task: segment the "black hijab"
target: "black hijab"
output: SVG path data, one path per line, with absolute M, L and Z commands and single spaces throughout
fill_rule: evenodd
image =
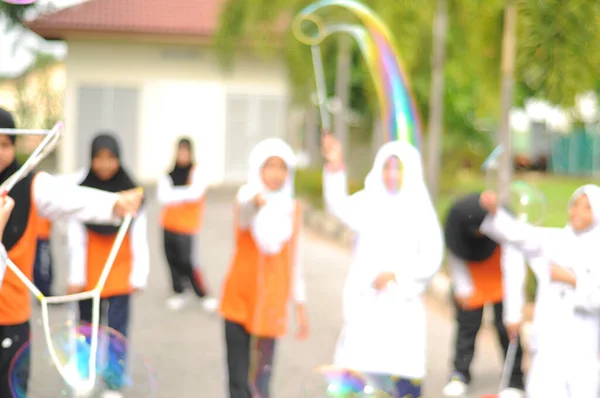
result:
M 9 192 L 9 196 L 13 198 L 15 202 L 14 208 L 8 221 L 2 239 L 2 243 L 8 251 L 21 239 L 28 225 L 31 206 L 31 186 L 33 179 L 33 174 L 30 174 L 16 184 L 14 188 Z M 4 109 L 0 108 L 0 128 L 16 129 L 16 125 L 12 115 Z M 0 184 L 4 182 L 19 169 L 20 166 L 15 158 L 6 168 L 0 172 Z M 16 135 L 7 135 L 14 146 L 16 141 Z
M 109 150 L 119 161 L 119 169 L 109 180 L 102 180 L 94 172 L 91 167 L 86 177 L 80 185 L 109 192 L 120 192 L 138 187 L 121 165 L 120 152 L 120 148 L 117 139 L 111 133 L 101 133 L 94 138 L 91 147 L 91 160 L 103 149 Z M 106 235 L 110 235 L 115 234 L 118 230 L 120 226 L 90 224 L 86 224 L 87 228 L 96 233 Z
M 194 165 L 193 160 L 186 166 L 179 166 L 176 160 L 173 170 L 169 174 L 172 180 L 173 186 L 186 186 L 189 182 L 189 175 Z M 191 155 L 193 152 L 193 147 L 190 139 L 186 138 L 179 139 L 177 146 L 178 150 L 184 148 L 189 150 Z
M 480 193 L 472 193 L 461 198 L 454 202 L 448 213 L 445 224 L 445 239 L 448 249 L 455 255 L 463 260 L 471 262 L 477 262 L 486 260 L 492 255 L 497 248 L 498 244 L 486 236 L 479 234 L 479 227 L 488 213 L 479 205 Z

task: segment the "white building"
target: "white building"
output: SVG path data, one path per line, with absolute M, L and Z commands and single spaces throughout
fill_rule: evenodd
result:
M 248 152 L 256 142 L 266 137 L 286 137 L 287 107 L 290 89 L 283 58 L 264 59 L 255 57 L 242 48 L 238 49 L 232 70 L 224 70 L 218 62 L 212 46 L 212 38 L 218 25 L 221 0 L 90 0 L 84 3 L 43 16 L 29 23 L 29 29 L 48 40 L 64 40 L 69 47 L 66 61 L 65 132 L 60 153 L 60 172 L 70 172 L 89 163 L 90 142 L 97 132 L 108 130 L 118 135 L 124 149 L 124 161 L 141 183 L 150 184 L 171 167 L 176 139 L 183 135 L 192 137 L 196 145 L 196 156 L 212 184 L 236 183 L 246 178 Z

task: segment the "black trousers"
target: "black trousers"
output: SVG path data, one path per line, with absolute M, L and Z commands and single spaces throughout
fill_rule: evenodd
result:
M 187 285 L 191 286 L 197 296 L 202 298 L 206 296 L 206 290 L 202 283 L 202 279 L 199 273 L 195 273 L 192 257 L 193 251 L 193 242 L 194 236 L 174 233 L 164 230 L 164 248 L 166 257 L 171 275 L 173 292 L 177 294 L 183 293 Z
M 51 249 L 49 240 L 38 239 L 37 243 L 36 254 L 34 265 L 34 285 L 46 296 L 52 296 L 53 269 L 53 265 Z
M 454 365 L 454 370 L 464 376 L 466 382 L 469 383 L 471 379 L 470 367 L 475 353 L 475 341 L 483 319 L 483 308 L 471 310 L 464 310 L 455 302 L 458 329 L 456 335 Z M 493 304 L 494 316 L 494 324 L 505 359 L 510 342 L 508 334 L 503 322 L 503 304 L 501 302 Z M 509 387 L 520 389 L 524 389 L 524 384 L 522 366 L 522 358 L 523 354 L 520 341 L 519 343 L 516 356 L 509 383 Z
M 30 328 L 29 321 L 18 325 L 0 326 L 0 397 L 5 398 L 13 397 L 10 386 L 10 377 L 11 363 L 15 356 L 19 351 L 30 339 Z M 21 358 L 19 368 L 14 370 L 18 372 L 15 378 L 19 380 L 18 385 L 12 386 L 22 394 L 26 394 L 28 384 L 30 368 L 30 350 L 26 349 L 23 353 L 26 357 Z
M 270 398 L 270 382 L 272 373 L 275 344 L 275 339 L 251 336 L 242 325 L 225 320 L 225 337 L 227 350 L 229 398 Z

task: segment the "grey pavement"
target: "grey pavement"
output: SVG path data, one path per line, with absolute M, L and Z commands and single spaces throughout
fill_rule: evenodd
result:
M 164 302 L 169 293 L 169 277 L 162 250 L 162 240 L 157 223 L 158 209 L 152 198 L 148 203 L 149 215 L 149 238 L 152 262 L 148 289 L 134 298 L 134 316 L 130 344 L 133 351 L 144 356 L 151 365 L 158 378 L 157 396 L 166 398 L 225 397 L 225 367 L 222 320 L 216 315 L 206 314 L 196 299 L 180 312 L 170 312 L 165 307 Z M 335 344 L 341 325 L 341 295 L 347 268 L 351 258 L 349 251 L 323 240 L 307 231 L 305 235 L 304 256 L 308 293 L 308 307 L 311 324 L 311 337 L 305 342 L 295 341 L 292 335 L 278 342 L 272 393 L 273 398 L 317 398 L 303 394 L 305 386 L 314 386 L 320 382 L 314 370 L 316 366 L 331 363 Z M 233 190 L 219 190 L 209 192 L 204 231 L 201 236 L 202 260 L 210 285 L 217 296 L 232 252 L 232 214 Z M 453 327 L 450 310 L 428 299 L 429 372 L 425 383 L 425 398 L 438 398 L 447 376 Z M 496 392 L 501 370 L 499 351 L 492 330 L 484 329 L 480 334 L 477 354 L 473 367 L 473 383 L 470 397 L 478 397 L 482 394 Z M 56 291 L 62 292 L 64 288 L 64 243 L 57 233 L 54 252 L 57 271 Z M 33 317 L 34 368 L 40 365 L 44 343 L 39 320 L 39 310 L 35 309 Z M 42 398 L 47 395 L 42 393 L 56 375 L 40 370 L 33 376 L 31 397 Z M 67 317 L 65 308 L 53 308 L 51 312 L 52 324 L 61 324 Z

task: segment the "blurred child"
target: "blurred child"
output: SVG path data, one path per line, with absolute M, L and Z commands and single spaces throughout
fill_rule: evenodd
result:
M 0 238 L 4 235 L 4 230 L 6 226 L 15 204 L 13 199 L 7 196 L 0 196 Z M 7 268 L 7 263 L 8 255 L 6 249 L 2 243 L 0 243 L 0 288 Z
M 526 278 L 526 270 L 525 261 L 520 251 L 508 245 L 500 245 L 479 231 L 479 227 L 488 213 L 479 204 L 479 192 L 460 197 L 450 208 L 445 224 L 445 239 L 448 251 L 447 260 L 452 281 L 455 300 L 457 330 L 454 351 L 453 371 L 448 382 L 443 391 L 444 397 L 464 397 L 471 379 L 470 367 L 474 356 L 476 339 L 482 322 L 485 304 L 492 304 L 494 312 L 494 324 L 504 356 L 508 351 L 510 339 L 518 339 L 518 332 L 525 300 L 524 289 Z M 500 398 L 523 396 L 524 385 L 522 367 L 522 348 L 519 344 L 508 388 L 500 393 Z
M 52 225 L 50 220 L 40 217 L 38 220 L 38 232 L 35 261 L 34 266 L 34 285 L 47 297 L 52 296 L 53 269 L 53 265 L 50 238 Z
M 302 219 L 301 209 L 294 197 L 293 189 L 295 156 L 291 148 L 284 142 L 278 139 L 268 139 L 258 143 L 251 153 L 249 180 L 238 192 L 235 210 L 235 249 L 230 268 L 225 280 L 221 302 L 220 311 L 225 321 L 225 338 L 227 353 L 230 398 L 268 398 L 276 340 L 285 335 L 288 321 L 287 308 L 290 298 L 294 299 L 297 328 L 296 338 L 307 338 L 308 326 L 305 305 L 305 287 L 300 246 Z
M 201 231 L 204 217 L 205 205 L 206 184 L 198 168 L 194 162 L 192 142 L 189 138 L 179 139 L 177 146 L 177 153 L 174 166 L 171 172 L 159 180 L 158 187 L 158 201 L 163 206 L 161 216 L 161 225 L 163 229 L 165 255 L 168 263 L 172 282 L 173 296 L 167 300 L 167 307 L 173 310 L 179 310 L 185 303 L 184 292 L 187 283 L 191 286 L 197 296 L 202 299 L 205 310 L 212 312 L 216 310 L 217 302 L 214 298 L 208 297 L 197 251 L 197 236 Z
M 364 189 L 350 196 L 347 191 L 347 177 L 344 170 L 342 148 L 339 142 L 329 134 L 323 134 L 323 152 L 327 162 L 324 171 L 324 197 L 327 209 L 356 232 L 354 257 L 345 285 L 343 300 L 344 327 L 338 341 L 334 362 L 336 366 L 359 372 L 380 380 L 386 380 L 385 384 L 393 383 L 392 392 L 383 384 L 380 388 L 395 397 L 422 397 L 421 385 L 426 374 L 426 315 L 422 297 L 428 283 L 441 265 L 443 254 L 443 239 L 440 225 L 423 178 L 420 154 L 411 144 L 396 141 L 385 144 L 377 153 L 372 170 L 367 176 Z
M 101 294 L 101 306 L 107 307 L 108 326 L 125 336 L 129 337 L 130 309 L 131 294 L 146 287 L 150 266 L 150 259 L 147 238 L 147 221 L 145 212 L 142 208 L 137 214 L 120 248 Z M 85 223 L 73 220 L 69 222 L 67 235 L 70 256 L 69 269 L 69 293 L 93 290 L 97 284 L 116 237 L 119 226 Z M 118 143 L 112 135 L 100 134 L 93 140 L 91 148 L 91 166 L 86 176 L 79 185 L 109 192 L 121 192 L 137 187 L 122 166 L 120 162 L 120 151 Z M 81 322 L 92 323 L 92 299 L 79 301 L 79 316 Z M 104 397 L 122 397 L 118 391 L 122 388 L 122 381 L 118 376 L 114 379 L 106 380 L 108 389 Z
M 526 387 L 527 398 L 598 398 L 598 359 L 600 324 L 600 187 L 593 185 L 585 185 L 576 190 L 569 202 L 567 225 L 563 228 L 537 228 L 517 221 L 506 211 L 500 208 L 495 192 L 486 192 L 481 195 L 481 205 L 490 213 L 481 226 L 481 231 L 494 239 L 514 245 L 525 253 L 537 278 L 538 284 L 530 345 L 531 359 Z
M 118 224 L 126 214 L 137 212 L 143 195 L 137 189 L 118 193 L 110 193 L 66 183 L 44 172 L 28 174 L 7 193 L 14 199 L 14 207 L 4 230 L 2 241 L 9 257 L 28 279 L 32 280 L 37 236 L 37 222 L 39 216 L 55 220 L 72 218 L 85 222 Z M 31 294 L 28 288 L 12 271 L 5 273 L 0 294 L 0 340 L 2 344 L 0 359 L 0 397 L 10 397 L 12 394 L 9 381 L 10 373 L 10 364 L 15 356 L 30 339 Z M 16 135 L 1 134 L 0 139 L 0 184 L 4 182 L 20 168 L 15 156 Z M 15 124 L 11 114 L 0 107 L 0 128 L 15 129 Z M 22 373 L 19 389 L 27 392 L 28 374 Z M 23 360 L 28 361 L 29 350 L 25 350 Z

